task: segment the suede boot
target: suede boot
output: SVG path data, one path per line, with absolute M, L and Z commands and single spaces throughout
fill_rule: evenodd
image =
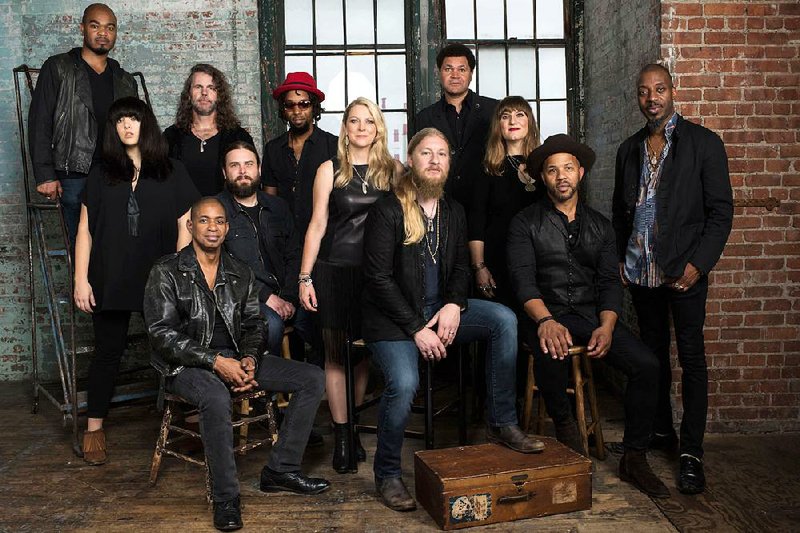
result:
M 555 432 L 557 440 L 579 454 L 584 455 L 584 451 L 581 436 L 576 421 L 572 420 L 566 422 L 555 424 Z
M 666 486 L 653 472 L 647 460 L 645 450 L 638 450 L 626 449 L 620 461 L 619 470 L 619 475 L 621 480 L 631 483 L 642 492 L 649 496 L 656 498 L 668 498 L 670 494 L 669 490 Z

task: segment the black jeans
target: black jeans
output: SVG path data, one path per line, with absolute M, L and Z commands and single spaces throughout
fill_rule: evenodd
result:
M 199 408 L 200 432 L 212 481 L 212 497 L 215 502 L 226 501 L 239 496 L 239 485 L 233 450 L 232 409 L 229 388 L 214 372 L 200 368 L 186 368 L 165 382 L 167 390 L 182 397 Z M 272 449 L 267 466 L 277 472 L 299 472 L 304 451 L 325 386 L 323 370 L 313 365 L 268 355 L 262 358 L 256 377 L 259 387 L 268 391 L 292 393 L 277 440 Z
M 95 354 L 90 363 L 88 372 L 87 407 L 87 417 L 92 418 L 103 418 L 107 416 L 121 359 L 127 344 L 127 334 L 132 311 L 102 311 L 93 313 L 92 317 L 95 341 Z
M 708 374 L 704 348 L 703 332 L 708 285 L 708 276 L 703 276 L 694 286 L 685 292 L 678 292 L 665 287 L 647 288 L 629 285 L 637 315 L 641 338 L 656 355 L 660 364 L 659 379 L 659 394 L 654 429 L 658 433 L 674 432 L 671 399 L 672 370 L 670 363 L 670 339 L 669 314 L 671 310 L 679 362 L 682 369 L 682 394 L 683 418 L 680 428 L 680 452 L 703 458 L 703 444 L 708 406 Z
M 624 373 L 628 379 L 624 397 L 625 425 L 623 444 L 626 449 L 645 450 L 650 438 L 657 399 L 658 375 L 658 362 L 654 354 L 622 324 L 618 322 L 613 333 L 611 347 L 604 360 Z M 566 392 L 571 365 L 569 356 L 560 361 L 542 353 L 539 344 L 536 325 L 527 318 L 523 323 L 526 340 L 534 352 L 536 382 L 543 396 L 548 414 L 556 425 L 574 421 L 571 405 Z M 556 319 L 568 329 L 575 345 L 586 345 L 597 326 L 578 314 L 566 314 Z

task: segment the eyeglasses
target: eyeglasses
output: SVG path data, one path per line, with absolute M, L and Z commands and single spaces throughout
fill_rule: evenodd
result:
M 304 100 L 297 102 L 293 102 L 287 101 L 283 103 L 284 110 L 291 110 L 297 107 L 302 110 L 305 110 L 311 107 L 312 103 L 308 100 Z

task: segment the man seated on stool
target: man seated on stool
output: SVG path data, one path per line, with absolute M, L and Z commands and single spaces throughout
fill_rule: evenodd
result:
M 608 355 L 608 361 L 626 375 L 624 452 L 619 469 L 620 477 L 651 497 L 669 497 L 669 490 L 652 471 L 645 457 L 657 402 L 658 382 L 658 362 L 653 353 L 623 325 L 617 323 L 622 304 L 622 288 L 618 273 L 614 231 L 609 220 L 579 199 L 578 185 L 595 160 L 595 152 L 562 133 L 550 137 L 528 156 L 527 169 L 531 174 L 540 173 L 548 195 L 522 211 L 514 218 L 509 229 L 507 254 L 513 289 L 525 311 L 520 330 L 533 350 L 537 383 L 555 427 L 557 439 L 580 453 L 584 450 L 566 391 L 569 365 L 568 348 L 574 344 L 586 345 L 588 357 L 602 358 Z
M 183 398 L 199 408 L 200 432 L 211 477 L 215 527 L 220 530 L 234 530 L 242 527 L 239 496 L 239 486 L 234 458 L 231 413 L 231 395 L 261 388 L 271 391 L 292 393 L 283 423 L 267 464 L 261 472 L 260 487 L 264 492 L 289 491 L 304 494 L 317 494 L 329 488 L 327 480 L 307 477 L 300 472 L 301 460 L 324 388 L 324 374 L 318 367 L 301 362 L 269 356 L 262 358 L 266 340 L 266 324 L 260 313 L 254 274 L 246 265 L 222 251 L 222 245 L 229 228 L 224 207 L 217 198 L 205 197 L 194 204 L 187 226 L 192 236 L 192 243 L 179 252 L 163 257 L 154 265 L 145 289 L 144 318 L 153 350 L 152 363 L 165 377 L 166 390 Z
M 488 439 L 524 453 L 540 452 L 545 448 L 543 443 L 523 433 L 517 424 L 514 388 L 517 350 L 517 321 L 512 311 L 498 303 L 466 298 L 471 278 L 466 239 L 466 223 L 463 208 L 443 193 L 449 170 L 450 147 L 445 136 L 436 128 L 425 128 L 413 136 L 408 145 L 408 168 L 395 185 L 394 193 L 375 203 L 366 222 L 363 271 L 365 276 L 363 335 L 385 380 L 378 421 L 378 440 L 374 463 L 376 489 L 385 506 L 398 511 L 410 511 L 417 507 L 401 478 L 401 450 L 408 417 L 418 386 L 418 356 L 435 362 L 447 356 L 446 347 L 455 342 L 487 341 L 486 367 Z

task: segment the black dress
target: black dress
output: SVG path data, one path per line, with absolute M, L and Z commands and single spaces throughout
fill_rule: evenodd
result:
M 468 223 L 468 236 L 470 241 L 484 241 L 484 261 L 497 286 L 494 300 L 513 309 L 518 309 L 510 283 L 506 259 L 506 248 L 508 228 L 515 215 L 524 208 L 530 205 L 545 192 L 540 180 L 536 181 L 537 187 L 534 192 L 525 190 L 525 185 L 517 178 L 517 171 L 506 159 L 501 176 L 493 176 L 485 173 L 474 182 L 472 203 Z M 512 156 L 517 164 L 526 162 L 524 156 Z
M 163 182 L 141 175 L 133 193 L 139 208 L 138 225 L 138 236 L 130 235 L 128 221 L 128 205 L 131 188 L 131 182 L 111 182 L 107 179 L 102 165 L 95 165 L 88 176 L 83 201 L 87 207 L 89 229 L 92 239 L 88 276 L 96 301 L 95 311 L 121 310 L 126 311 L 142 311 L 144 289 L 151 267 L 157 259 L 164 255 L 175 252 L 178 234 L 177 219 L 185 213 L 200 196 L 181 162 L 172 159 L 173 172 Z
M 362 265 L 364 225 L 369 210 L 376 201 L 389 193 L 364 182 L 359 176 L 367 176 L 368 165 L 355 165 L 356 172 L 347 186 L 340 188 L 334 186 L 329 197 L 327 225 L 314 270 L 315 287 L 327 359 L 339 363 L 343 362 L 345 333 L 349 330 L 354 339 L 360 337 L 361 315 L 361 295 L 363 284 Z M 334 159 L 334 176 L 338 168 L 338 161 Z

